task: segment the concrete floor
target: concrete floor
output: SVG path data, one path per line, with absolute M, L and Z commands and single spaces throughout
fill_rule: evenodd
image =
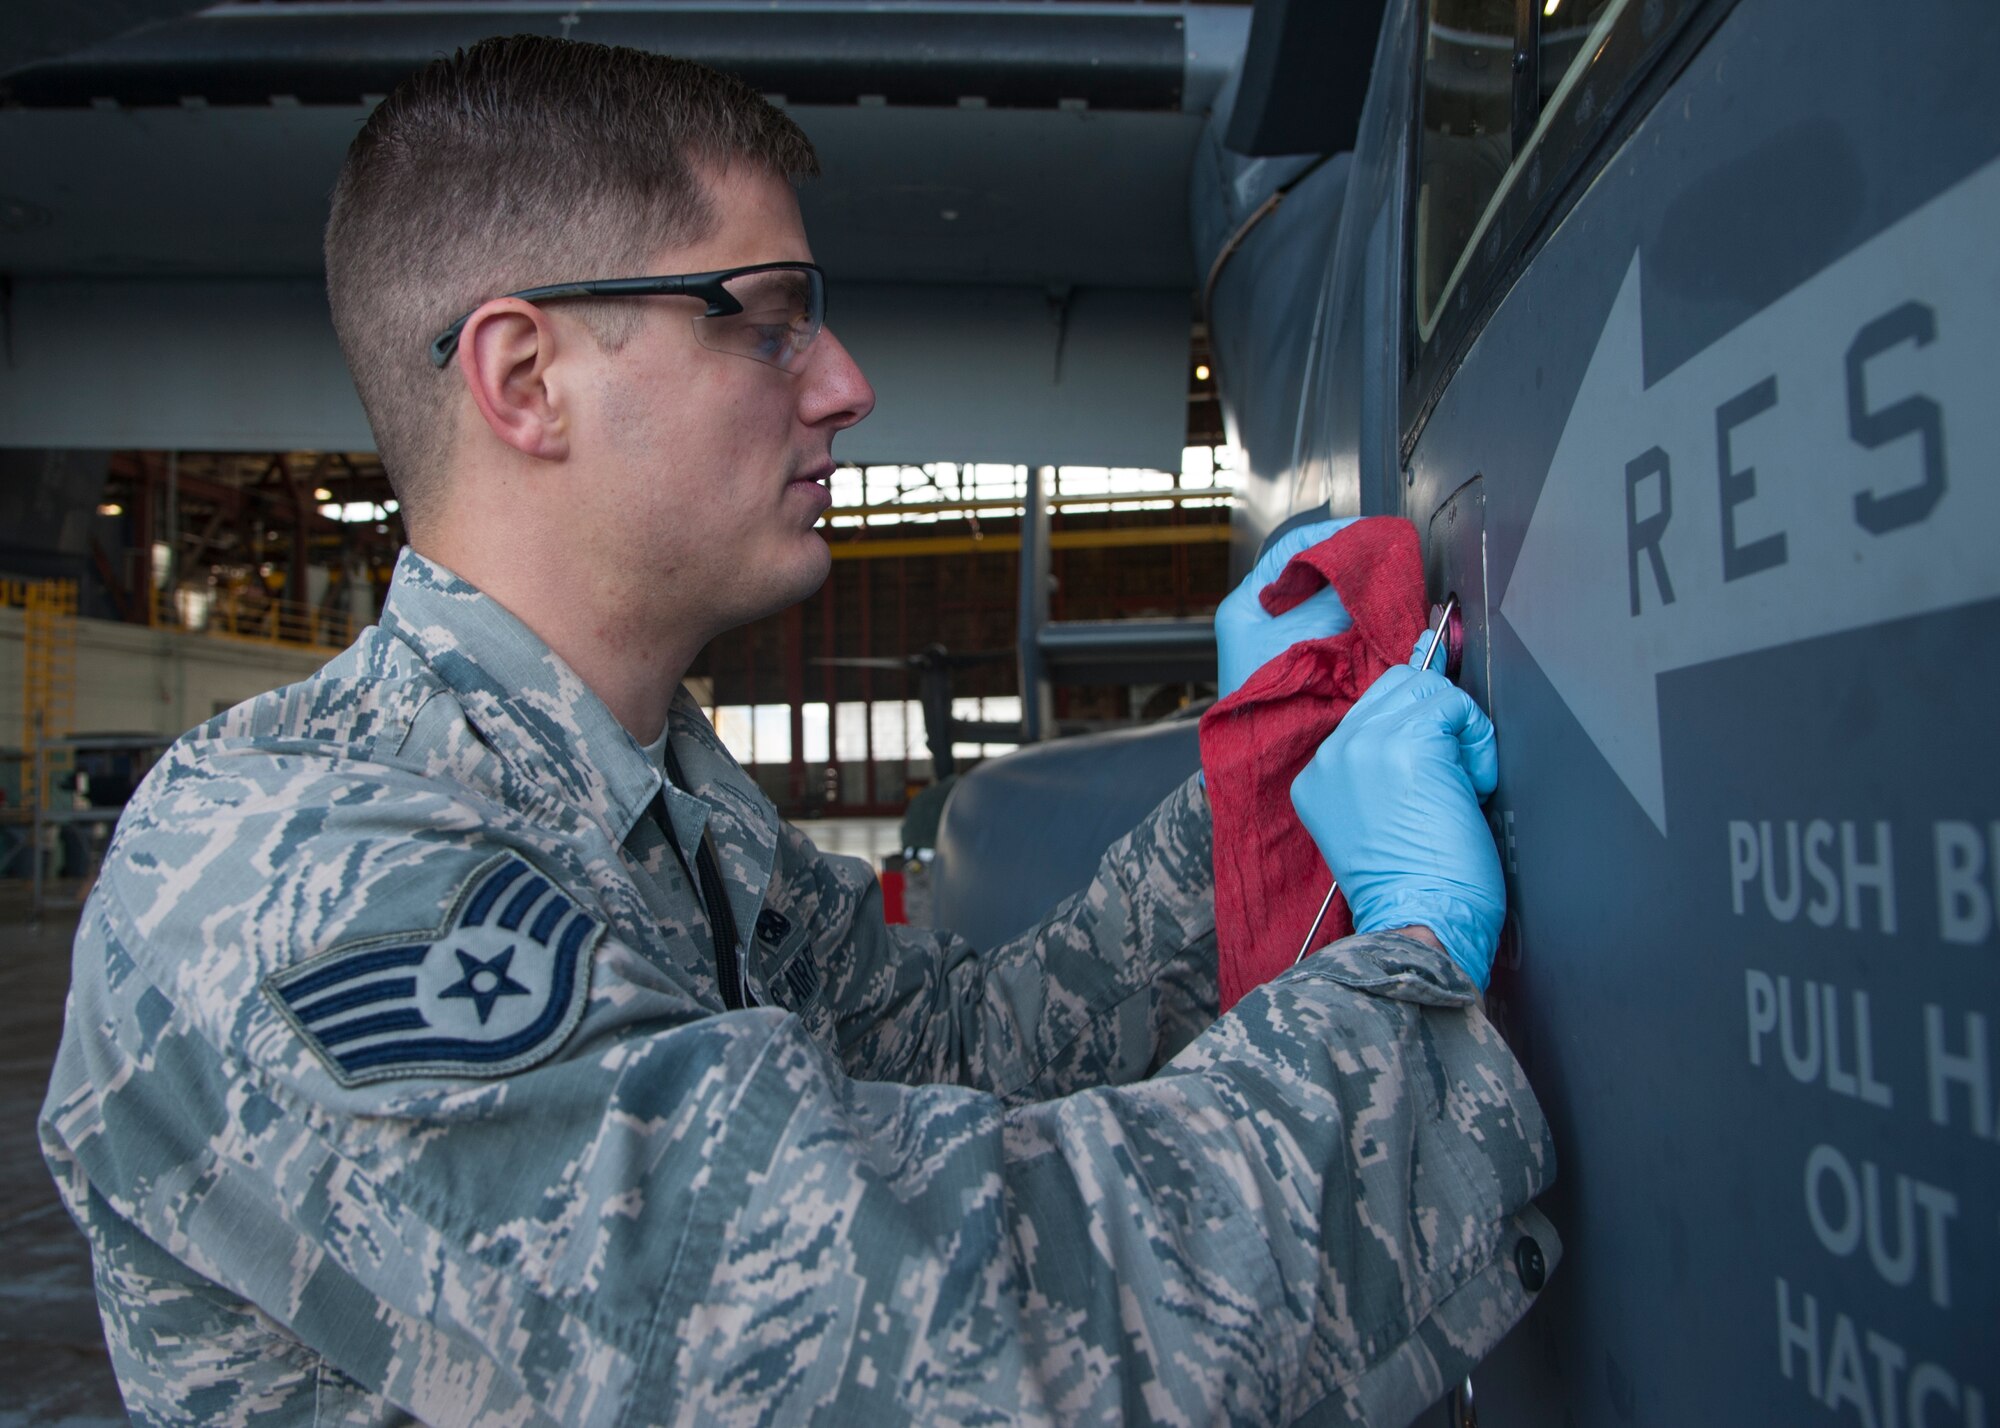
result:
M 40 1156 L 35 1123 L 59 1038 L 75 916 L 46 914 L 38 926 L 29 925 L 25 895 L 0 891 L 0 1428 L 58 1423 L 73 1428 L 124 1423 L 126 1419 L 102 1342 L 85 1242 L 62 1207 Z
M 48 914 L 32 925 L 19 883 L 0 884 L 0 1428 L 55 1424 L 87 1428 L 126 1422 L 103 1344 L 92 1290 L 87 1246 L 61 1205 L 40 1156 L 35 1124 L 60 1033 L 75 915 Z M 863 857 L 878 868 L 883 855 L 898 848 L 898 820 L 848 818 L 805 821 L 799 825 L 823 851 Z

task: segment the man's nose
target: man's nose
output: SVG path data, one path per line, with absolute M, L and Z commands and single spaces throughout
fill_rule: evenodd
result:
M 871 412 L 875 403 L 874 391 L 852 356 L 830 329 L 823 329 L 812 347 L 802 399 L 802 416 L 809 425 L 831 424 L 836 431 L 856 424 Z

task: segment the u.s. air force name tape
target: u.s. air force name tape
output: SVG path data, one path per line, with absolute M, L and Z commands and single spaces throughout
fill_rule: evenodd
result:
M 587 997 L 591 949 L 605 927 L 517 854 L 505 853 L 480 866 L 462 885 L 440 927 L 341 945 L 264 979 L 265 992 L 342 1086 L 410 1076 L 491 1078 L 519 1070 L 551 1055 L 575 1028 Z

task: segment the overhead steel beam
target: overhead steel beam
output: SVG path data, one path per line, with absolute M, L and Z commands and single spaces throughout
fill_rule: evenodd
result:
M 1174 9 L 1103 5 L 877 4 L 857 1 L 792 7 L 631 3 L 603 9 L 561 4 L 386 5 L 379 3 L 266 3 L 219 5 L 194 16 L 157 24 L 68 55 L 27 65 L 0 81 L 0 99 L 28 107 L 80 107 L 105 99 L 127 106 L 175 105 L 192 98 L 214 105 L 267 104 L 277 95 L 303 103 L 352 103 L 381 93 L 436 56 L 492 35 L 535 33 L 669 52 L 721 68 L 792 104 L 957 105 L 968 98 L 994 107 L 1082 107 L 1136 112 L 1180 110 L 1187 77 L 1186 17 Z
M 876 538 L 829 541 L 834 560 L 874 559 L 913 556 L 1014 554 L 1021 549 L 1021 538 L 1017 532 L 982 535 Z M 1224 522 L 1194 526 L 1155 526 L 1085 530 L 1055 531 L 1049 539 L 1050 550 L 1099 549 L 1229 543 L 1232 528 Z
M 374 443 L 328 320 L 324 287 L 317 280 L 92 279 L 17 279 L 13 285 L 11 361 L 0 375 L 0 446 L 205 451 L 366 451 Z M 1187 298 L 1167 290 L 1078 289 L 1062 342 L 1062 380 L 1049 380 L 1059 335 L 1041 291 L 1030 288 L 854 284 L 841 286 L 836 330 L 874 386 L 879 401 L 870 419 L 842 437 L 835 450 L 847 461 L 870 464 L 947 460 L 1171 469 L 1179 465 L 1186 432 L 1181 363 L 1186 340 Z

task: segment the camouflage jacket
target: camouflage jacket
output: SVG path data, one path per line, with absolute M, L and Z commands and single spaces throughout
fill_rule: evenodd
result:
M 1192 781 L 1105 855 L 1091 884 L 1019 939 L 983 953 L 948 935 L 883 925 L 874 878 L 783 824 L 684 695 L 669 720 L 688 791 L 674 788 L 563 663 L 491 599 L 406 553 L 381 623 L 313 679 L 241 705 L 177 743 L 131 803 L 79 928 L 69 1017 L 42 1120 L 43 1147 L 70 1209 L 91 1239 L 106 1335 L 129 1409 L 140 1422 L 525 1424 L 1403 1421 L 1438 1396 L 1521 1315 L 1557 1245 L 1529 1203 L 1553 1174 L 1546 1127 L 1520 1072 L 1448 959 L 1394 934 L 1338 943 L 1217 1020 L 1207 811 Z M 726 1011 L 702 903 L 689 881 L 705 829 L 719 857 L 756 1007 Z

